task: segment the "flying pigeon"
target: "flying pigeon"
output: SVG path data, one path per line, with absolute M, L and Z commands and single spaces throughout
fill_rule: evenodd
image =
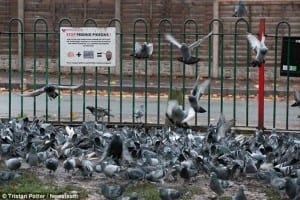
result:
M 206 39 L 212 35 L 212 32 L 209 33 L 209 34 L 189 45 L 188 45 L 185 43 L 181 43 L 181 44 L 170 34 L 166 34 L 165 37 L 168 41 L 176 46 L 180 49 L 182 55 L 183 56 L 178 58 L 178 61 L 182 62 L 186 64 L 194 64 L 200 61 L 200 58 L 194 57 L 192 55 L 192 50 L 197 47 Z
M 111 114 L 110 114 L 109 110 L 101 107 L 98 107 L 96 108 L 92 106 L 86 106 L 86 110 L 87 108 L 95 117 L 96 115 L 96 117 L 98 121 L 100 117 L 103 121 L 103 117 L 108 116 L 115 117 Z
M 242 17 L 247 15 L 247 11 L 243 1 L 241 0 L 239 0 L 238 4 L 235 6 L 235 8 L 234 12 L 233 17 Z
M 135 53 L 130 55 L 136 57 L 134 58 L 143 59 L 148 58 L 152 55 L 153 51 L 153 43 L 149 43 L 145 42 L 142 44 L 138 42 L 136 42 L 135 45 Z
M 299 107 L 300 109 L 300 91 L 294 91 L 294 96 L 295 102 L 290 106 L 293 107 Z
M 191 106 L 194 110 L 194 111 L 198 113 L 202 113 L 206 112 L 206 110 L 198 104 L 200 99 L 203 95 L 205 91 L 208 87 L 210 84 L 210 79 L 208 79 L 202 82 L 200 80 L 198 75 L 198 77 L 191 91 L 191 93 L 189 97 L 188 98 L 189 102 Z
M 71 90 L 78 89 L 81 85 L 70 86 L 64 85 L 49 84 L 31 92 L 26 93 L 22 94 L 21 95 L 21 96 L 28 97 L 33 97 L 38 96 L 45 92 L 49 97 L 50 100 L 55 99 L 58 95 L 58 94 L 56 90 L 63 89 L 69 89 Z
M 268 49 L 265 44 L 265 38 L 264 34 L 262 34 L 262 38 L 260 42 L 253 34 L 249 33 L 248 32 L 247 37 L 248 41 L 250 44 L 252 48 L 256 54 L 256 55 L 254 59 L 250 64 L 254 67 L 258 66 L 259 68 L 261 65 L 261 64 L 265 63 L 265 56 L 268 51 Z
M 183 110 L 182 106 L 179 105 L 177 100 L 170 100 L 169 99 L 167 108 L 166 117 L 174 124 L 180 126 L 186 126 L 190 120 L 191 121 L 195 116 L 195 112 L 193 108 L 191 107 L 187 110 Z

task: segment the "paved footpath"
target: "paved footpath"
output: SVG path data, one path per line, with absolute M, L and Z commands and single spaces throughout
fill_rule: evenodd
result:
M 116 116 L 109 121 L 120 121 L 120 101 L 122 101 L 122 116 L 123 122 L 132 122 L 132 110 L 133 106 L 132 89 L 132 77 L 123 77 L 123 97 L 120 99 L 119 92 L 120 87 L 119 84 L 120 80 L 118 76 L 114 76 L 110 77 L 111 86 L 110 103 L 111 112 Z M 300 109 L 290 107 L 294 99 L 292 93 L 295 89 L 299 89 L 300 85 L 292 82 L 291 86 L 288 104 L 286 102 L 285 90 L 287 86 L 282 83 L 278 83 L 277 88 L 279 96 L 276 103 L 276 128 L 286 129 L 286 113 L 289 117 L 288 122 L 289 129 L 300 130 L 300 119 L 296 116 L 300 114 Z M 82 90 L 73 92 L 73 106 L 72 108 L 74 113 L 73 120 L 77 120 L 81 121 L 83 118 L 84 105 L 95 105 L 96 98 L 94 94 L 95 86 L 95 79 L 92 75 L 87 75 L 86 80 L 87 95 L 85 97 L 85 104 L 83 104 L 83 95 Z M 147 111 L 147 123 L 156 123 L 158 114 L 157 97 L 157 78 L 148 78 Z M 246 85 L 245 81 L 239 80 L 236 85 L 236 125 L 241 126 L 246 126 L 246 103 L 245 96 L 246 90 Z M 210 117 L 210 122 L 214 124 L 218 118 L 220 111 L 220 80 L 212 80 L 211 85 L 211 97 L 210 108 L 211 112 Z M 255 127 L 257 124 L 257 82 L 249 82 L 249 96 L 249 117 L 248 125 Z M 273 128 L 273 100 L 269 97 L 273 92 L 273 87 L 271 83 L 265 83 L 265 108 L 264 123 L 266 128 Z M 223 110 L 227 119 L 233 118 L 233 80 L 224 80 L 224 103 Z M 8 81 L 7 77 L 0 73 L 0 118 L 6 118 L 8 115 L 8 93 L 6 89 Z M 97 106 L 108 107 L 107 84 L 108 78 L 103 75 L 98 75 L 98 90 L 100 91 L 97 96 Z M 164 123 L 164 118 L 167 102 L 166 92 L 168 91 L 169 83 L 168 77 L 161 77 L 160 114 L 160 123 Z M 135 106 L 145 103 L 144 93 L 145 79 L 142 77 L 136 77 L 135 89 L 137 92 L 135 98 Z M 70 120 L 70 95 L 67 93 L 62 93 L 60 106 L 61 114 L 61 120 Z M 17 95 L 20 91 L 16 90 L 12 92 L 12 117 L 17 116 L 20 112 L 20 106 L 21 98 Z M 41 117 L 45 116 L 45 94 L 36 97 L 37 116 Z M 49 115 L 54 121 L 57 116 L 58 104 L 58 99 L 52 101 L 48 101 Z M 31 117 L 33 116 L 33 98 L 24 98 L 24 113 Z M 208 115 L 207 114 L 198 114 L 197 121 L 197 125 L 207 125 L 208 121 Z M 29 73 L 25 73 L 25 87 L 29 90 L 32 86 L 32 75 Z M 18 74 L 14 74 L 12 80 L 13 87 L 17 89 L 20 87 L 20 80 Z M 194 79 L 186 79 L 186 95 L 194 83 Z M 82 84 L 82 76 L 73 75 L 73 84 Z M 42 75 L 37 78 L 37 87 L 45 85 L 45 80 Z M 70 77 L 61 75 L 61 84 L 70 84 Z M 174 78 L 173 82 L 174 86 L 178 88 L 182 87 L 182 80 Z M 208 107 L 207 95 L 201 100 L 204 108 Z M 57 78 L 53 75 L 49 77 L 49 83 L 57 83 Z M 91 120 L 94 118 L 85 109 L 86 120 Z

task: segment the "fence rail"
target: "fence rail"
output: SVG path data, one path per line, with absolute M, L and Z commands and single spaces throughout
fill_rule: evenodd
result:
M 250 47 L 246 40 L 246 32 L 251 32 L 249 24 L 244 18 L 236 20 L 233 33 L 225 33 L 223 27 L 223 21 L 219 19 L 214 19 L 210 22 L 209 31 L 213 31 L 213 24 L 217 23 L 219 27 L 219 32 L 214 32 L 207 42 L 207 48 L 201 46 L 192 53 L 201 58 L 200 63 L 193 66 L 181 65 L 181 74 L 178 79 L 178 72 L 174 73 L 174 65 L 179 63 L 175 58 L 179 50 L 172 45 L 167 45 L 163 35 L 168 32 L 178 37 L 182 36 L 181 41 L 188 42 L 195 40 L 207 33 L 200 33 L 196 21 L 188 18 L 183 25 L 183 31 L 179 33 L 173 33 L 171 20 L 162 18 L 158 26 L 158 32 L 149 32 L 148 22 L 144 18 L 139 18 L 134 21 L 132 27 L 132 32 L 123 32 L 122 23 L 119 19 L 111 19 L 106 26 L 117 26 L 118 55 L 117 76 L 111 72 L 113 68 L 108 68 L 105 74 L 99 72 L 100 66 L 93 69 L 82 67 L 82 71 L 74 73 L 74 67 L 67 68 L 60 66 L 59 47 L 59 32 L 48 31 L 47 19 L 37 18 L 34 24 L 33 32 L 25 32 L 22 20 L 14 18 L 9 21 L 7 30 L 1 30 L 0 39 L 9 38 L 1 45 L 3 49 L 7 48 L 8 69 L 6 71 L 8 92 L 0 92 L 0 108 L 1 118 L 14 118 L 18 116 L 41 117 L 48 121 L 83 121 L 95 119 L 86 111 L 86 106 L 91 105 L 96 107 L 100 106 L 109 109 L 115 117 L 108 116 L 108 122 L 136 122 L 134 115 L 136 108 L 139 104 L 144 104 L 145 110 L 144 123 L 163 124 L 167 99 L 165 93 L 169 93 L 173 88 L 179 88 L 184 94 L 188 94 L 193 82 L 199 74 L 203 77 L 212 78 L 212 65 L 216 58 L 212 58 L 212 52 L 216 47 L 219 52 L 218 61 L 219 78 L 213 78 L 213 83 L 209 88 L 205 97 L 201 100 L 207 109 L 207 113 L 197 115 L 194 125 L 207 125 L 214 122 L 219 113 L 223 112 L 228 119 L 234 118 L 237 126 L 249 127 L 257 125 L 256 100 L 253 96 L 258 90 L 252 86 L 258 79 L 250 76 L 254 70 L 249 65 L 252 54 Z M 272 89 L 269 103 L 265 104 L 267 119 L 265 123 L 266 128 L 299 129 L 300 125 L 297 115 L 298 110 L 292 109 L 290 105 L 293 98 L 289 98 L 293 91 L 300 87 L 291 84 L 292 79 L 288 68 L 286 79 L 282 82 L 286 87 L 278 92 L 278 76 L 281 41 L 283 36 L 291 37 L 291 25 L 286 21 L 279 21 L 276 27 L 276 33 L 267 33 L 267 39 L 274 56 L 267 56 L 267 62 L 272 60 L 273 76 L 272 86 L 267 87 Z M 80 92 L 71 91 L 67 94 L 59 92 L 62 97 L 49 102 L 49 98 L 40 96 L 30 98 L 21 96 L 31 85 L 33 90 L 51 82 L 59 84 L 81 84 Z M 154 56 L 143 61 L 138 60 L 134 57 L 130 60 L 124 60 L 125 55 L 124 40 L 124 35 L 131 36 L 131 50 L 135 51 L 135 41 L 149 41 L 150 34 L 155 46 Z M 57 43 L 57 70 L 55 75 L 49 72 L 49 35 L 55 35 Z M 25 71 L 24 52 L 28 50 L 25 43 L 28 38 L 33 39 L 33 64 L 30 77 Z M 233 79 L 226 79 L 226 70 L 230 67 L 224 66 L 225 60 L 231 60 L 232 66 Z M 72 26 L 72 21 L 67 18 L 59 19 L 59 27 L 66 26 Z M 82 26 L 98 26 L 94 19 L 89 18 L 83 21 Z M 129 62 L 132 66 L 130 77 L 124 73 L 124 62 Z M 12 63 L 15 53 L 15 46 L 19 46 L 18 55 L 19 66 Z M 233 50 L 228 57 L 229 46 L 225 46 L 225 39 L 232 41 Z M 219 45 L 214 47 L 212 43 L 212 37 L 219 37 Z M 238 68 L 244 69 L 245 80 L 240 81 L 238 71 L 244 71 Z M 194 74 L 192 78 L 186 74 L 187 68 L 193 68 Z M 287 57 L 288 67 L 290 62 L 290 39 L 288 45 Z M 288 30 L 284 35 L 278 32 L 284 25 Z M 156 68 L 155 81 L 148 72 Z M 167 64 L 167 76 L 161 74 L 161 71 L 166 69 Z M 237 98 L 243 89 L 243 100 Z M 42 74 L 38 69 L 41 64 L 44 68 Z M 12 31 L 14 26 L 19 26 L 19 31 Z M 142 80 L 141 75 L 136 73 L 138 69 L 143 72 Z M 187 103 L 183 97 L 183 108 Z M 14 90 L 17 84 L 19 90 Z M 243 83 L 242 90 L 239 83 Z M 244 44 L 244 49 L 239 48 Z M 232 97 L 228 98 L 230 92 Z M 123 85 L 126 80 L 126 87 Z M 240 67 L 241 63 L 245 67 Z

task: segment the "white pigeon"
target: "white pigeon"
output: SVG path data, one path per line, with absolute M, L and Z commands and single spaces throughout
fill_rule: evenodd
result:
M 261 64 L 265 63 L 265 56 L 268 51 L 268 49 L 265 44 L 265 37 L 263 32 L 262 34 L 262 38 L 260 42 L 257 37 L 250 33 L 247 34 L 247 39 L 255 53 L 256 53 L 256 55 L 254 59 L 250 64 L 254 67 L 258 66 L 259 68 L 261 65 Z
M 176 100 L 169 100 L 168 103 L 167 109 L 166 116 L 173 124 L 180 125 L 187 125 L 193 118 L 194 120 L 195 114 L 196 114 L 194 109 L 191 107 L 186 110 L 183 110 L 182 106 L 178 104 L 178 101 Z

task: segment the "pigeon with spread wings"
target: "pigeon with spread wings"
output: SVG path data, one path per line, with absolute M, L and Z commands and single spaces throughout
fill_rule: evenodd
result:
M 189 45 L 188 45 L 185 43 L 181 43 L 181 44 L 170 34 L 166 34 L 165 37 L 168 41 L 179 48 L 181 52 L 182 55 L 183 56 L 178 58 L 179 61 L 184 63 L 187 64 L 194 64 L 200 61 L 200 58 L 192 56 L 192 50 L 200 45 L 205 39 L 209 38 L 212 34 L 212 32 L 209 33 L 209 34 Z
M 200 106 L 199 101 L 201 97 L 204 93 L 207 88 L 209 87 L 210 83 L 210 79 L 205 80 L 202 82 L 201 83 L 200 78 L 199 75 L 191 91 L 191 93 L 189 97 L 188 98 L 189 102 L 191 106 L 194 110 L 195 112 L 200 113 L 204 113 L 207 111 L 202 107 Z
M 262 38 L 260 42 L 253 34 L 249 33 L 247 35 L 247 38 L 252 48 L 256 54 L 256 55 L 254 59 L 250 64 L 254 67 L 258 66 L 259 68 L 263 62 L 264 64 L 265 62 L 265 56 L 268 51 L 268 49 L 265 44 L 265 38 L 264 34 L 262 34 Z
M 177 126 L 187 127 L 189 122 L 193 119 L 194 119 L 196 113 L 192 107 L 190 107 L 186 110 L 183 110 L 182 106 L 180 105 L 179 104 L 177 100 L 173 99 L 172 99 L 168 101 L 168 104 L 166 112 L 166 118 L 173 124 Z
M 69 89 L 71 90 L 78 89 L 81 85 L 70 86 L 64 85 L 49 84 L 42 87 L 31 92 L 21 94 L 21 96 L 26 97 L 33 97 L 41 95 L 41 94 L 46 93 L 48 96 L 50 100 L 55 99 L 58 95 L 58 94 L 57 90 L 64 89 Z

